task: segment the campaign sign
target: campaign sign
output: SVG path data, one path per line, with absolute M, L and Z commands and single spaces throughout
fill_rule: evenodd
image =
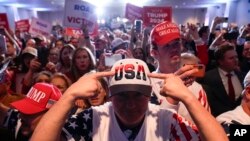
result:
M 143 18 L 143 8 L 137 6 L 127 3 L 126 5 L 125 14 L 125 18 L 126 18 L 133 22 L 134 20 L 138 19 L 142 20 Z
M 28 32 L 29 31 L 30 23 L 29 25 L 29 20 L 28 19 L 25 19 L 17 21 L 15 23 L 15 29 L 20 31 L 21 32 Z
M 85 26 L 86 24 L 90 33 L 91 33 L 94 31 L 96 22 L 97 22 L 97 17 L 95 13 L 95 6 L 87 2 L 80 0 L 66 0 L 65 3 L 65 9 L 64 18 L 64 22 L 63 22 L 65 27 L 68 27 L 81 28 L 84 23 Z
M 83 35 L 83 33 L 81 29 L 74 28 L 69 27 L 65 28 L 64 32 L 65 30 L 65 35 L 70 36 L 78 37 L 82 35 Z
M 51 23 L 35 18 L 32 18 L 31 27 L 30 25 L 29 33 L 33 35 L 43 36 L 48 37 L 50 35 L 52 28 L 52 27 Z
M 7 15 L 6 13 L 0 13 L 0 28 L 4 28 L 9 29 L 9 25 Z
M 229 136 L 230 141 L 249 141 L 250 137 L 250 125 L 240 125 L 232 124 L 229 126 L 230 134 L 230 138 Z
M 143 7 L 143 15 L 144 21 L 143 19 L 144 25 L 149 26 L 158 24 L 164 21 L 171 21 L 172 19 L 172 8 L 170 7 L 156 7 L 147 6 Z

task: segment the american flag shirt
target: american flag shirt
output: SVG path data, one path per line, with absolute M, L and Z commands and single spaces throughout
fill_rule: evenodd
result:
M 14 135 L 16 131 L 17 125 L 19 118 L 19 111 L 18 111 L 14 109 L 10 109 L 9 111 L 8 109 L 7 115 L 4 120 L 3 126 L 8 128 L 13 134 Z
M 90 108 L 88 109 L 83 111 L 76 115 L 72 115 L 68 120 L 63 129 L 63 134 L 68 140 L 73 141 L 92 141 L 92 127 L 93 112 L 92 108 Z
M 70 141 L 130 141 L 127 136 L 127 133 L 123 132 L 120 127 L 117 121 L 112 103 L 109 102 L 105 104 L 97 107 L 93 107 L 80 113 L 77 115 L 73 115 L 66 123 L 63 129 L 63 135 Z M 195 125 L 190 122 L 186 121 L 183 117 L 174 112 L 170 111 L 166 109 L 161 109 L 158 105 L 149 104 L 148 110 L 145 114 L 145 117 L 141 127 L 135 138 L 133 141 L 187 141 L 199 141 L 200 139 L 198 130 Z

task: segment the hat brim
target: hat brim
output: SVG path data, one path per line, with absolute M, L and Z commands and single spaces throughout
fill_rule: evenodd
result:
M 25 114 L 29 115 L 38 113 L 43 111 L 47 109 L 45 108 L 43 108 L 38 106 L 28 98 L 24 98 L 24 99 L 16 101 L 11 103 L 11 106 L 16 109 L 20 112 L 24 114 Z
M 38 56 L 34 54 L 29 52 L 23 52 L 22 55 L 24 56 L 25 55 L 29 55 L 33 57 L 37 57 Z
M 128 44 L 126 43 L 128 42 L 124 42 L 112 48 L 112 50 L 113 54 L 116 50 L 122 49 L 126 50 L 127 49 L 126 45 L 124 48 L 119 46 L 124 45 Z
M 112 96 L 118 94 L 122 92 L 126 92 L 130 91 L 141 92 L 139 93 L 143 94 L 147 96 L 150 96 L 152 91 L 152 87 L 150 86 L 135 84 L 124 84 L 120 85 L 116 85 L 110 86 L 110 91 L 111 95 L 109 96 Z
M 173 36 L 169 37 L 167 41 L 163 38 L 159 43 L 155 43 L 158 44 L 156 45 L 163 46 L 169 43 L 174 40 L 179 39 L 180 39 L 180 36 Z

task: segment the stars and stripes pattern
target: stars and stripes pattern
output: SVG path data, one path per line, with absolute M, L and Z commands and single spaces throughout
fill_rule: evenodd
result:
M 7 115 L 5 118 L 3 123 L 4 127 L 6 127 L 14 134 L 15 134 L 16 126 L 17 128 L 17 123 L 19 116 L 19 111 L 13 109 L 9 109 L 11 110 L 8 110 Z
M 194 137 L 198 137 L 198 141 L 202 139 L 200 137 L 199 135 L 198 128 L 193 124 L 189 121 L 185 120 L 185 118 L 181 117 L 179 114 L 175 113 L 174 113 L 172 117 L 173 117 L 173 120 L 174 118 L 176 122 L 172 124 L 171 125 L 171 135 L 172 135 L 170 140 L 180 141 L 181 140 L 189 141 L 194 140 Z
M 81 141 L 92 141 L 92 131 L 93 127 L 92 123 L 93 117 L 93 111 L 90 107 L 90 109 L 85 110 L 82 112 L 76 115 L 72 115 L 68 120 L 65 125 L 63 129 L 63 134 L 68 140 Z

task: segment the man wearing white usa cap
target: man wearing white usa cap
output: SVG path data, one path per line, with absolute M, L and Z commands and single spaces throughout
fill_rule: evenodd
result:
M 18 141 L 28 141 L 41 118 L 48 110 L 61 96 L 62 95 L 59 89 L 58 89 L 54 86 L 50 84 L 42 83 L 36 83 L 29 91 L 26 96 L 26 97 L 20 100 L 11 103 L 11 106 L 15 109 L 10 109 L 7 114 L 8 115 L 5 120 L 4 125 L 11 132 L 10 134 L 13 140 Z
M 174 75 L 160 74 L 150 74 L 149 70 L 145 62 L 137 59 L 123 59 L 114 64 L 110 72 L 99 72 L 86 75 L 82 77 L 76 82 L 69 87 L 62 97 L 45 115 L 40 122 L 32 136 L 31 140 L 35 141 L 40 140 L 52 141 L 55 140 L 65 140 L 106 141 L 145 141 L 190 140 L 196 141 L 201 139 L 214 141 L 217 140 L 223 141 L 228 139 L 227 138 L 223 130 L 214 118 L 201 106 L 197 100 L 189 91 L 185 86 L 180 78 Z M 151 91 L 152 91 L 151 82 L 149 76 L 152 77 L 164 79 L 164 84 L 161 91 L 165 96 L 166 92 L 170 96 L 179 100 L 183 101 L 194 118 L 197 125 L 197 127 L 186 120 L 176 113 L 166 109 L 162 109 L 158 106 L 149 103 Z M 94 96 L 100 89 L 98 78 L 110 76 L 110 102 L 100 106 L 91 108 L 71 117 L 65 124 L 65 121 L 70 110 L 74 105 L 74 101 L 79 97 L 84 98 Z M 61 138 L 59 138 L 60 133 L 62 133 Z M 210 125 L 206 125 L 208 121 Z

